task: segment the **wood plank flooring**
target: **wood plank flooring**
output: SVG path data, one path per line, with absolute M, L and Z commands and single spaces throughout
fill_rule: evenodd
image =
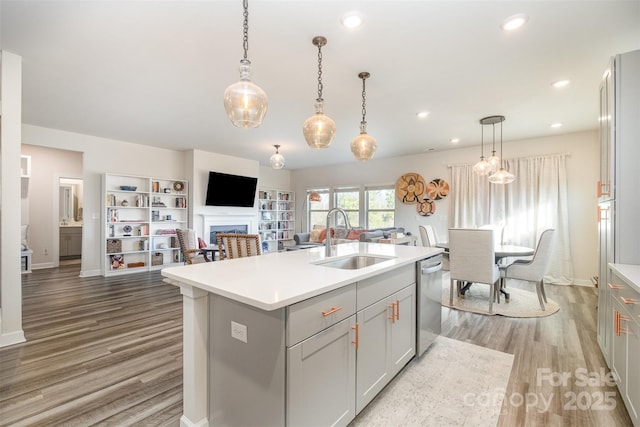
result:
M 159 273 L 144 273 L 108 278 L 78 278 L 79 266 L 65 266 L 57 269 L 41 270 L 23 276 L 23 326 L 28 342 L 0 349 L 0 426 L 129 426 L 178 426 L 182 410 L 182 306 L 180 293 L 176 287 L 164 284 Z M 443 336 L 514 354 L 515 358 L 498 426 L 632 426 L 616 387 L 578 387 L 575 370 L 582 367 L 588 372 L 608 371 L 596 342 L 596 296 L 590 288 L 547 286 L 547 295 L 561 305 L 560 312 L 547 318 L 523 319 L 485 316 L 443 308 Z M 592 398 L 602 392 L 615 392 L 615 409 L 597 411 Z M 565 386 L 551 386 L 548 381 L 540 381 L 539 369 L 546 369 L 552 374 L 571 373 Z M 570 402 L 571 393 L 582 396 L 580 401 Z M 548 410 L 540 401 L 551 401 Z

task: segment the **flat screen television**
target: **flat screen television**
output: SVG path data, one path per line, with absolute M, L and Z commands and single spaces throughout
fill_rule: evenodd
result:
M 209 175 L 205 205 L 210 206 L 247 207 L 253 207 L 254 205 L 257 183 L 257 178 L 253 177 L 242 176 L 210 171 Z

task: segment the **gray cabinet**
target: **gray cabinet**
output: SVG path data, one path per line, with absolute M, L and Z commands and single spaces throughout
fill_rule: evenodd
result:
M 360 412 L 406 364 L 415 354 L 415 283 L 390 296 L 362 310 L 357 313 L 357 323 L 359 329 L 357 375 L 357 390 L 356 413 Z
M 59 244 L 59 257 L 77 257 L 81 256 L 82 244 L 82 227 L 60 227 Z
M 610 303 L 610 315 L 612 324 L 610 366 L 628 412 L 635 426 L 640 426 L 640 297 L 640 293 L 635 291 L 627 282 L 613 270 L 611 274 Z
M 346 426 L 355 416 L 356 349 L 354 344 L 356 324 L 354 314 L 348 318 L 287 349 L 287 422 L 288 426 Z
M 598 291 L 598 318 L 597 331 L 598 341 L 606 361 L 611 365 L 614 329 L 617 325 L 612 315 L 613 309 L 608 263 L 640 264 L 640 252 L 638 248 L 637 237 L 640 233 L 640 223 L 637 219 L 637 214 L 640 210 L 640 193 L 637 188 L 637 184 L 640 180 L 640 170 L 637 166 L 637 160 L 640 156 L 640 146 L 637 142 L 640 137 L 640 78 L 640 49 L 616 56 L 611 60 L 609 69 L 604 74 L 600 88 L 600 178 L 597 189 L 598 199 L 599 264 Z

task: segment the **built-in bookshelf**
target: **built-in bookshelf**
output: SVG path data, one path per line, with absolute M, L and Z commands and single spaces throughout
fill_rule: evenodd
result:
M 262 242 L 267 242 L 269 251 L 282 250 L 284 246 L 291 243 L 293 239 L 295 223 L 295 193 L 290 191 L 286 191 L 271 189 L 259 189 L 259 209 L 258 230 Z
M 182 260 L 175 229 L 180 228 L 188 228 L 188 182 L 180 179 L 164 179 L 126 175 L 107 174 L 103 175 L 103 225 L 103 275 L 109 275 L 152 270 L 180 264 Z

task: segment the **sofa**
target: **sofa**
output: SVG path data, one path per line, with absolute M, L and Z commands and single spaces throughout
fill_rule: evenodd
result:
M 357 240 L 361 242 L 375 242 L 383 238 L 389 237 L 391 233 L 405 233 L 404 228 L 400 227 L 390 227 L 366 230 L 362 229 L 353 229 L 349 230 L 340 227 L 333 229 L 332 242 L 337 244 L 341 243 L 352 242 Z M 297 233 L 294 236 L 296 247 L 303 247 L 324 246 L 324 242 L 326 237 L 326 231 L 324 239 L 321 232 L 317 235 L 316 240 L 312 238 L 317 230 L 324 230 L 325 226 L 314 226 L 313 232 Z

